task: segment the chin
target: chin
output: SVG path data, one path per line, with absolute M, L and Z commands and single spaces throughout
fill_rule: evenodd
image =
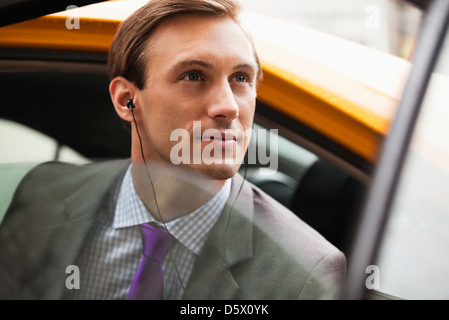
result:
M 206 176 L 215 180 L 226 180 L 233 177 L 237 172 L 240 166 L 241 165 L 236 165 L 212 164 L 208 165 L 204 164 L 202 165 L 198 165 L 190 167 L 191 170 L 202 176 Z

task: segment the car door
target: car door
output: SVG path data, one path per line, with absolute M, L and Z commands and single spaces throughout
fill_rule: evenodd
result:
M 349 266 L 348 281 L 343 297 L 347 299 L 375 298 L 400 299 L 449 299 L 448 283 L 446 276 L 449 270 L 449 237 L 447 232 L 449 225 L 449 166 L 449 145 L 447 141 L 449 122 L 448 96 L 449 80 L 449 42 L 448 38 L 449 2 L 436 0 L 428 2 L 425 8 L 425 18 L 414 56 L 412 70 L 394 121 L 388 136 L 384 142 L 378 165 L 369 190 L 357 236 L 353 245 L 351 265 Z

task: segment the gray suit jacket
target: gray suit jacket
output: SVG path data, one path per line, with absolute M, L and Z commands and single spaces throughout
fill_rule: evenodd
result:
M 186 289 L 185 299 L 330 299 L 336 297 L 346 274 L 346 261 L 343 254 L 291 212 L 237 174 L 233 179 L 230 198 L 197 259 Z M 75 265 L 78 256 L 99 212 L 108 210 L 114 213 L 106 203 L 116 196 L 130 160 L 105 162 L 81 166 L 58 163 L 46 163 L 31 171 L 21 182 L 0 228 L 0 299 L 61 299 L 66 289 L 66 266 Z M 237 195 L 243 182 L 241 193 Z

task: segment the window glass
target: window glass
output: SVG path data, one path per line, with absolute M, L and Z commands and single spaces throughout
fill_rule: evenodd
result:
M 448 107 L 449 95 L 449 42 L 446 35 L 445 44 L 434 73 L 431 78 L 414 132 L 387 227 L 377 264 L 379 268 L 379 290 L 406 299 L 449 299 L 449 284 L 447 277 L 449 270 L 449 148 L 448 135 L 449 137 L 449 111 Z
M 249 166 L 248 179 L 256 184 L 266 177 L 272 181 L 283 183 L 264 187 L 257 185 L 278 200 L 282 204 L 287 206 L 304 220 L 321 233 L 332 243 L 341 248 L 332 237 L 334 233 L 326 232 L 328 226 L 340 236 L 344 233 L 340 223 L 352 222 L 352 217 L 348 215 L 345 219 L 340 213 L 349 212 L 347 204 L 355 203 L 359 193 L 353 192 L 358 185 L 338 168 L 324 165 L 316 155 L 270 131 L 269 135 L 258 135 L 254 142 L 272 147 L 269 154 L 274 162 L 263 163 L 263 168 Z M 242 0 L 244 8 L 250 11 L 271 16 L 278 19 L 325 32 L 407 59 L 412 55 L 419 14 L 415 10 L 396 1 L 372 0 L 368 1 L 356 0 L 319 0 L 313 2 L 280 0 Z M 70 162 L 86 162 L 90 161 L 68 147 L 60 145 L 56 140 L 21 126 L 17 128 L 9 125 L 2 127 L 10 131 L 0 131 L 0 146 L 8 146 L 12 152 L 4 152 L 0 162 L 27 161 L 40 162 L 50 160 L 58 160 Z M 8 166 L 2 172 L 10 175 L 2 180 L 5 192 L 0 192 L 0 220 L 13 194 L 12 192 L 28 168 L 20 166 L 14 173 Z M 308 250 L 314 246 L 303 246 L 304 242 L 298 241 L 299 245 L 288 244 L 281 248 L 285 235 L 271 224 L 263 221 L 263 217 L 257 226 L 268 235 L 267 239 L 273 239 L 275 244 L 296 259 L 296 254 L 303 249 Z M 291 197 L 296 196 L 298 184 L 303 184 L 301 190 L 299 204 L 303 205 L 307 200 L 309 207 L 299 206 L 293 207 Z M 326 228 L 320 228 L 308 219 L 312 215 L 315 220 L 327 222 Z M 310 178 L 312 172 L 317 173 L 315 164 L 321 165 L 325 170 Z M 325 283 L 328 279 L 324 277 L 317 277 L 316 281 Z M 285 263 L 282 270 L 293 269 Z M 89 138 L 96 139 L 97 135 L 89 133 Z M 302 37 L 297 37 L 291 41 L 300 42 Z M 341 196 L 341 189 L 350 195 Z M 335 186 L 331 191 L 327 192 L 326 187 Z M 286 277 L 282 276 L 274 280 L 287 279 Z M 11 136 L 16 138 L 11 146 Z M 331 46 L 327 45 L 323 51 L 327 51 Z M 256 125 L 255 130 L 264 128 Z M 367 77 L 374 77 L 369 71 Z M 74 82 L 82 78 L 74 77 Z M 339 208 L 335 203 L 343 204 Z M 281 193 L 282 198 L 275 197 Z M 341 182 L 337 185 L 330 182 Z M 346 64 L 339 63 L 342 68 Z M 337 56 L 331 52 L 330 56 Z M 228 229 L 226 224 L 225 235 Z M 89 114 L 94 119 L 95 115 Z M 303 235 L 299 234 L 298 239 Z

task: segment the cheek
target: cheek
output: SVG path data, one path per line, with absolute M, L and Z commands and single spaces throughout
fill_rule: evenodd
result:
M 248 98 L 241 100 L 239 104 L 240 108 L 239 113 L 239 119 L 244 129 L 248 129 L 252 127 L 253 119 L 254 119 L 255 107 L 256 103 L 255 98 Z
M 146 119 L 150 125 L 157 127 L 163 127 L 175 122 L 176 118 L 179 117 L 179 102 L 175 99 L 173 95 L 167 94 L 167 90 L 163 87 L 159 89 L 154 89 L 148 92 L 146 99 Z
M 162 101 L 162 103 L 152 104 L 147 114 L 147 127 L 153 139 L 153 142 L 161 148 L 168 148 L 173 142 L 169 140 L 171 135 L 176 129 L 181 129 L 189 131 L 192 125 L 193 120 L 189 114 L 189 110 L 181 103 L 170 101 Z

